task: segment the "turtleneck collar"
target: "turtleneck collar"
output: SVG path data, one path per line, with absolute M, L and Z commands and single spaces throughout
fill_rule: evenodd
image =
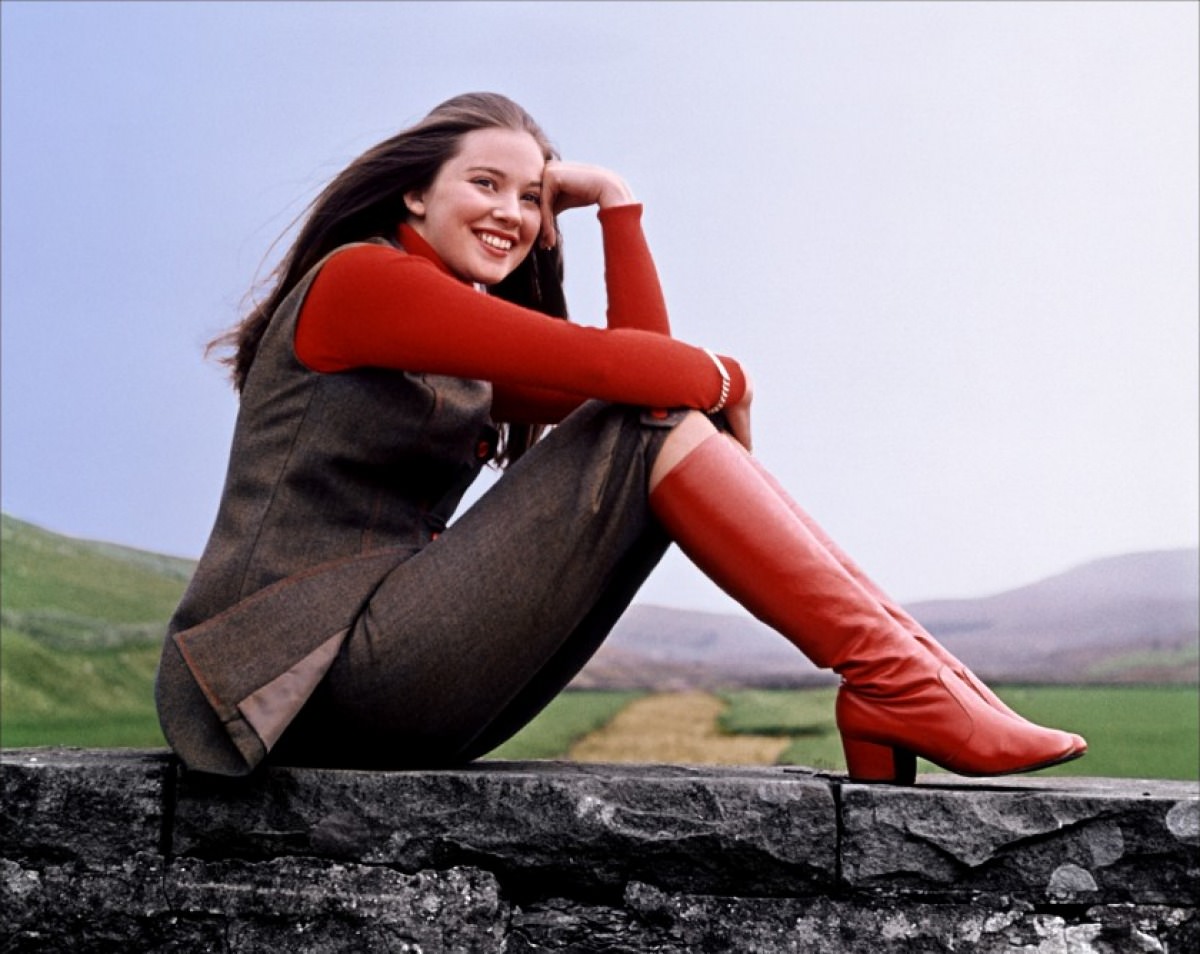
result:
M 404 250 L 410 254 L 417 255 L 430 261 L 446 274 L 455 277 L 431 246 L 419 233 L 406 222 L 401 222 L 397 230 L 397 237 Z

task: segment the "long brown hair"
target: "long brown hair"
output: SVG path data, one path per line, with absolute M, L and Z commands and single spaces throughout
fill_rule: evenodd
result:
M 298 236 L 266 282 L 271 289 L 264 299 L 256 302 L 238 324 L 212 341 L 208 349 L 227 348 L 232 352 L 220 360 L 230 367 L 234 387 L 240 393 L 270 318 L 286 296 L 315 264 L 341 245 L 376 237 L 392 237 L 398 224 L 409 217 L 403 196 L 429 187 L 443 164 L 458 153 L 463 135 L 473 130 L 498 127 L 526 131 L 534 137 L 547 160 L 559 157 L 542 129 L 522 107 L 500 94 L 481 92 L 459 95 L 437 106 L 423 120 L 365 151 L 337 175 L 307 207 Z M 520 265 L 500 283 L 488 289 L 491 294 L 554 317 L 567 318 L 560 236 L 553 249 L 543 250 L 538 242 Z M 503 465 L 516 461 L 539 437 L 542 427 L 502 422 L 502 440 L 497 462 Z

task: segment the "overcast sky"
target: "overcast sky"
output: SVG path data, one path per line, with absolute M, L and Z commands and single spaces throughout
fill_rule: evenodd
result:
M 204 343 L 238 318 L 245 293 L 273 260 L 272 244 L 320 187 L 353 157 L 458 92 L 487 88 L 511 95 L 537 116 L 565 157 L 616 167 L 646 206 L 644 222 L 679 337 L 739 357 L 755 380 L 757 454 L 882 584 L 903 600 L 990 594 L 1120 552 L 1197 545 L 1199 449 L 1198 5 L 1190 2 L 1005 2 L 67 3 L 0 3 L 2 50 L 2 509 L 56 531 L 197 557 L 215 515 L 237 403 L 219 367 L 202 356 Z M 593 324 L 604 315 L 597 224 L 591 211 L 563 216 L 572 315 Z M 643 590 L 643 601 L 705 610 L 732 606 L 676 554 Z

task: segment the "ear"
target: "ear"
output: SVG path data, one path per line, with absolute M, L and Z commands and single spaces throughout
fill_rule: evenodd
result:
M 410 214 L 416 217 L 423 217 L 426 209 L 423 197 L 423 192 L 419 191 L 411 191 L 405 193 L 403 197 L 404 203 Z

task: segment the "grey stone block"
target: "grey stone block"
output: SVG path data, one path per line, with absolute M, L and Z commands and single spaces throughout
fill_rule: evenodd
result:
M 692 954 L 696 952 L 863 954 L 969 951 L 985 954 L 1172 954 L 1200 949 L 1195 893 L 1200 883 L 1200 795 L 1196 783 L 1073 778 L 1025 778 L 979 781 L 927 775 L 916 788 L 854 785 L 807 770 L 493 762 L 439 772 L 345 772 L 275 768 L 239 782 L 181 773 L 167 753 L 36 750 L 4 753 L 0 761 L 0 949 L 7 954 L 62 952 L 300 952 L 443 952 Z
M 158 857 L 138 855 L 102 870 L 71 863 L 32 870 L 1 860 L 0 946 L 5 952 L 176 951 L 218 951 L 224 954 L 259 954 L 263 951 L 374 954 L 410 951 L 502 952 L 509 914 L 494 878 L 485 872 L 461 869 L 405 875 L 383 867 L 335 864 L 313 859 L 284 858 L 261 862 L 206 862 L 181 858 L 167 865 Z
M 491 762 L 452 771 L 366 773 L 295 769 L 273 769 L 250 781 L 233 784 L 194 776 L 181 779 L 174 819 L 173 853 L 198 857 L 259 858 L 305 854 L 393 866 L 404 871 L 462 865 L 488 869 L 518 893 L 542 895 L 567 885 L 574 892 L 619 894 L 628 881 L 639 880 L 672 890 L 721 893 L 733 883 L 749 895 L 807 894 L 836 882 L 836 818 L 830 785 L 814 775 L 786 770 Z
M 200 928 L 213 922 L 223 925 L 223 951 L 256 954 L 263 951 L 350 952 L 357 954 L 391 954 L 439 951 L 503 952 L 508 920 L 508 906 L 500 899 L 497 881 L 487 872 L 457 868 L 406 875 L 385 867 L 323 862 L 315 859 L 282 858 L 259 862 L 207 862 L 179 858 L 169 866 L 164 887 L 172 917 Z
M 867 897 L 849 898 L 759 899 L 668 894 L 638 883 L 627 890 L 623 909 L 552 900 L 513 913 L 507 954 L 630 952 L 641 954 L 692 954 L 703 951 L 766 954 L 937 954 L 1118 954 L 1192 952 L 1200 933 L 1194 909 L 1126 905 L 1103 906 L 1058 913 L 1043 912 L 1026 903 L 999 898 L 960 903 L 903 903 Z
M 970 896 L 981 891 L 1022 898 L 1032 904 L 1096 904 L 1102 902 L 1194 905 L 1200 876 L 1200 794 L 1195 783 L 1072 778 L 971 781 L 947 777 L 912 788 L 844 784 L 841 791 L 843 877 L 849 886 L 859 891 L 921 893 L 946 897 Z
M 54 863 L 120 861 L 137 851 L 157 851 L 163 835 L 165 795 L 175 770 L 173 761 L 162 751 L 54 749 L 6 750 L 0 770 L 0 857 L 12 860 L 35 859 Z

